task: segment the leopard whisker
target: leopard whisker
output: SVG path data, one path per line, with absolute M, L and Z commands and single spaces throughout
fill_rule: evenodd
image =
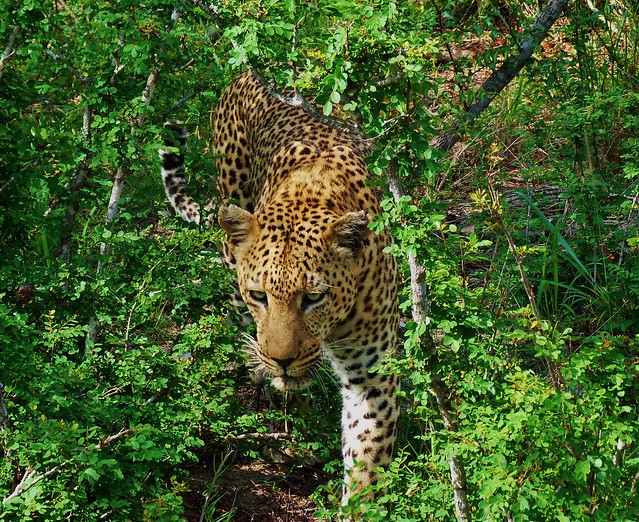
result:
M 347 342 L 357 339 L 353 337 L 349 338 L 344 338 L 334 339 L 327 339 L 324 343 L 324 350 L 326 351 L 337 352 L 343 350 L 351 349 L 354 347 Z

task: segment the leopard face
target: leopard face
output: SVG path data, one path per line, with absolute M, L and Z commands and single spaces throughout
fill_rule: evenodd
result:
M 358 261 L 368 237 L 368 218 L 362 211 L 339 216 L 317 210 L 296 214 L 289 212 L 273 213 L 268 209 L 256 215 L 231 205 L 220 212 L 220 222 L 229 235 L 231 250 L 237 271 L 240 291 L 257 325 L 257 338 L 248 344 L 250 361 L 257 372 L 270 376 L 272 384 L 279 389 L 300 389 L 309 385 L 313 378 L 313 372 L 327 346 L 336 341 L 331 335 L 347 318 L 355 306 L 361 271 Z

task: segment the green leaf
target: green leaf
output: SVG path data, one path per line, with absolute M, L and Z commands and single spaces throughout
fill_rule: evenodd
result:
M 89 467 L 83 470 L 83 474 L 87 477 L 88 477 L 88 482 L 93 483 L 97 483 L 100 478 L 100 476 L 98 472 L 94 469 Z

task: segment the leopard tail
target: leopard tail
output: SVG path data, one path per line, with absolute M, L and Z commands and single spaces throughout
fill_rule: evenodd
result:
M 201 220 L 200 205 L 188 194 L 185 188 L 185 182 L 184 170 L 185 160 L 184 151 L 186 148 L 186 140 L 188 133 L 184 128 L 172 123 L 167 123 L 166 127 L 174 132 L 176 139 L 164 141 L 166 146 L 175 147 L 179 147 L 179 152 L 175 152 L 171 150 L 160 149 L 158 152 L 162 162 L 161 172 L 167 197 L 170 203 L 175 210 L 182 218 L 188 222 L 194 222 L 199 224 Z

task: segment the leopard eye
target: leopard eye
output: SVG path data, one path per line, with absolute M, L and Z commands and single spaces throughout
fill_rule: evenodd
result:
M 250 298 L 258 303 L 266 305 L 268 301 L 266 292 L 262 291 L 254 290 L 250 290 L 249 293 Z
M 311 292 L 303 295 L 302 300 L 302 309 L 306 310 L 321 302 L 325 297 L 326 293 L 316 292 Z

